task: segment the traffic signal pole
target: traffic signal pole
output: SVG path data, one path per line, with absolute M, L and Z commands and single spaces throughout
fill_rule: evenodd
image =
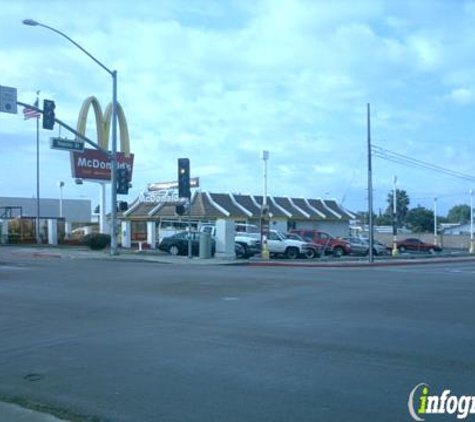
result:
M 55 117 L 53 122 L 57 123 L 72 133 L 77 137 L 81 139 L 86 143 L 92 146 L 96 149 L 110 156 L 111 154 L 110 152 L 103 149 L 99 145 L 77 131 L 70 126 Z M 30 108 L 42 114 L 43 114 L 43 110 L 35 106 L 19 101 L 15 102 L 21 106 L 25 107 Z
M 178 194 L 179 198 L 186 198 L 188 205 L 188 258 L 191 259 L 192 257 L 192 250 L 191 227 L 191 203 L 190 180 L 190 160 L 187 158 L 178 158 Z M 177 208 L 178 211 L 178 205 Z

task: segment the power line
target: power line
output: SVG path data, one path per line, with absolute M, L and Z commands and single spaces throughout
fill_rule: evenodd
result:
M 377 157 L 399 164 L 405 165 L 410 167 L 426 169 L 448 176 L 472 182 L 475 182 L 475 177 L 464 173 L 448 169 L 442 167 L 437 165 L 424 162 L 383 148 L 375 145 L 373 145 L 372 149 L 372 153 Z

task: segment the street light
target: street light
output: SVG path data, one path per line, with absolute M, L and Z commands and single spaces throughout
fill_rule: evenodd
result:
M 112 96 L 112 148 L 110 156 L 111 158 L 111 255 L 117 255 L 117 188 L 116 184 L 117 160 L 117 70 L 111 70 L 93 56 L 81 46 L 64 33 L 56 29 L 31 19 L 23 19 L 23 24 L 30 26 L 40 26 L 50 30 L 60 35 L 68 40 L 83 52 L 108 73 L 112 78 L 113 83 Z
M 469 194 L 470 192 L 470 246 L 469 251 L 470 255 L 475 253 L 474 234 L 474 230 L 473 211 L 473 189 L 470 189 Z
M 261 252 L 262 259 L 267 260 L 270 258 L 269 249 L 268 251 L 267 243 L 269 231 L 268 228 L 268 223 L 264 220 L 268 219 L 268 214 L 267 210 L 268 206 L 267 201 L 267 162 L 269 158 L 269 151 L 263 149 L 261 157 L 263 160 L 264 165 L 263 168 L 263 175 L 264 187 L 262 207 L 261 225 L 262 248 L 262 254 Z M 265 224 L 265 231 L 262 227 Z
M 438 245 L 437 228 L 437 197 L 435 197 L 434 200 L 434 245 Z
M 60 194 L 59 211 L 59 217 L 62 218 L 63 218 L 63 189 L 64 185 L 65 185 L 63 181 L 59 181 L 58 184 L 58 185 L 60 189 Z

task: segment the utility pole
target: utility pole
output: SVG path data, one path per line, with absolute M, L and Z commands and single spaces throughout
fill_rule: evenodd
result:
M 374 237 L 373 228 L 373 199 L 372 176 L 372 163 L 371 140 L 371 136 L 370 113 L 370 105 L 368 102 L 367 107 L 367 136 L 368 170 L 368 198 L 369 220 L 369 250 L 368 257 L 369 263 L 374 263 L 373 252 Z
M 397 190 L 396 185 L 397 181 L 397 177 L 395 174 L 393 177 L 394 188 L 393 189 L 393 241 L 392 256 L 396 257 L 397 256 L 399 255 L 399 251 L 397 247 Z

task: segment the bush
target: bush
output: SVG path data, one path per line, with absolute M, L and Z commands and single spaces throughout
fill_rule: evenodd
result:
M 110 245 L 111 241 L 111 236 L 107 234 L 99 233 L 94 233 L 84 236 L 83 240 L 83 244 L 87 246 L 91 249 L 94 250 L 101 250 L 105 248 Z
M 8 235 L 8 243 L 13 244 L 18 244 L 20 239 L 20 235 L 16 233 L 12 233 Z

